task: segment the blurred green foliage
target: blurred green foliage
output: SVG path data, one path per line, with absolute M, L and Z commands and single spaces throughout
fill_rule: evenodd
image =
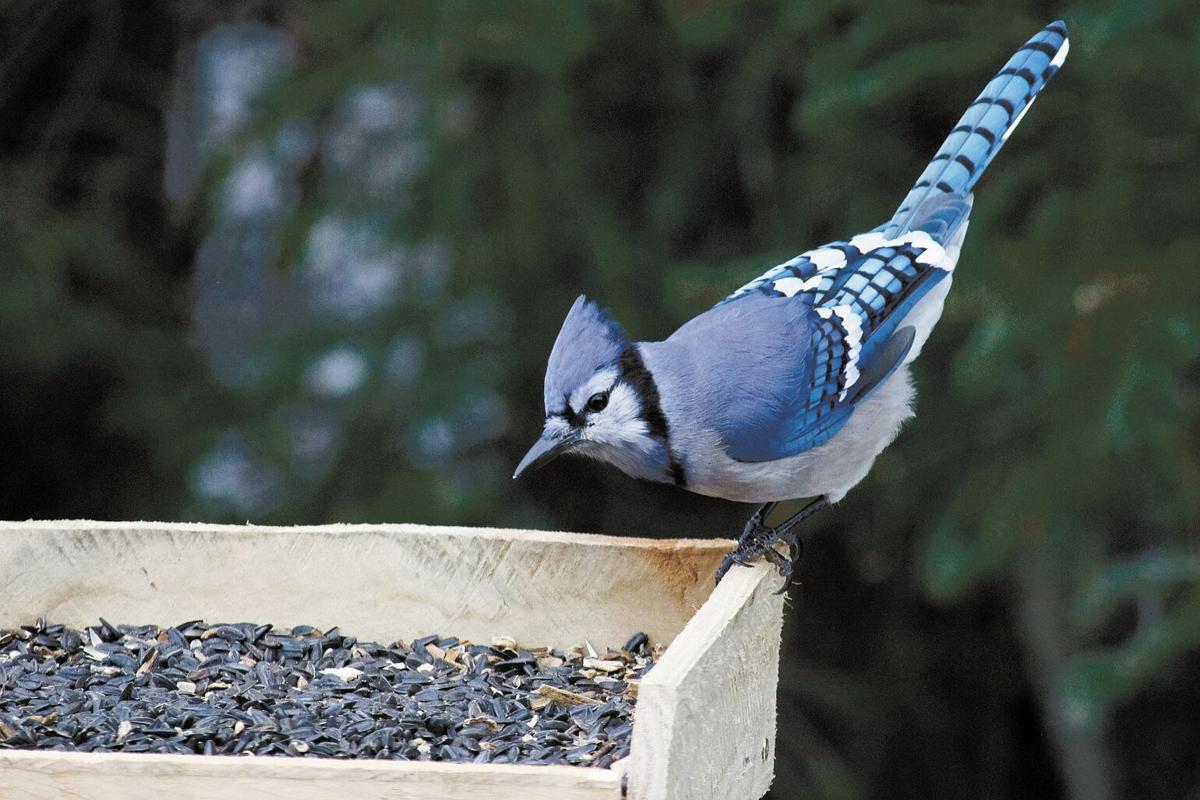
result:
M 79 47 L 79 64 L 57 60 L 24 30 L 4 67 L 9 107 L 4 135 L 0 341 L 4 341 L 5 515 L 204 518 L 290 522 L 402 520 L 549 526 L 655 535 L 732 535 L 747 509 L 635 483 L 591 464 L 566 464 L 515 486 L 506 477 L 540 422 L 541 369 L 563 313 L 580 290 L 611 306 L 635 337 L 658 338 L 764 268 L 813 245 L 868 229 L 887 217 L 960 113 L 1011 51 L 1053 17 L 1071 26 L 1072 55 L 978 188 L 972 226 L 943 320 L 918 363 L 919 413 L 860 488 L 810 527 L 783 665 L 776 798 L 1186 796 L 1200 791 L 1200 680 L 1200 194 L 1200 17 L 1182 0 L 1087 2 L 1049 10 L 1032 4 L 809 2 L 375 2 L 179 6 L 142 20 L 158 33 L 139 40 L 130 15 L 81 12 L 53 30 Z M 445 277 L 426 280 L 413 268 L 376 312 L 345 319 L 295 307 L 242 343 L 250 378 L 218 381 L 189 329 L 189 266 L 206 232 L 220 229 L 223 199 L 244 158 L 265 152 L 280 163 L 296 130 L 320 142 L 357 90 L 396 86 L 415 102 L 413 174 L 381 187 L 316 144 L 299 159 L 297 198 L 265 228 L 275 245 L 269 268 L 283 277 L 305 273 L 320 223 L 333 217 L 369 239 L 446 262 Z M 172 77 L 211 25 L 247 20 L 286 32 L 296 54 L 257 98 L 252 120 L 203 160 L 202 193 L 168 217 L 160 177 Z M 206 493 L 199 472 L 228 437 L 269 476 L 270 502 L 251 512 Z M 330 352 L 366 365 L 366 380 L 343 394 L 314 391 L 309 376 Z M 334 444 L 306 459 L 295 434 L 307 420 L 321 419 Z M 398 353 L 412 355 L 408 379 L 388 378 Z M 16 17 L 48 27 L 35 3 Z

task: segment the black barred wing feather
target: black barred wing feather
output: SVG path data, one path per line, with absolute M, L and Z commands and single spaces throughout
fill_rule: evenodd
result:
M 788 409 L 770 426 L 761 426 L 728 443 L 730 456 L 743 461 L 768 461 L 801 453 L 826 442 L 842 427 L 855 407 L 899 365 L 911 347 L 916 332 L 910 327 L 902 336 L 897 331 L 907 316 L 925 294 L 952 271 L 956 253 L 951 253 L 927 231 L 917 230 L 889 238 L 879 230 L 812 250 L 777 267 L 732 294 L 724 303 L 734 303 L 747 296 L 764 295 L 810 306 L 818 333 L 809 354 L 808 392 L 795 407 Z

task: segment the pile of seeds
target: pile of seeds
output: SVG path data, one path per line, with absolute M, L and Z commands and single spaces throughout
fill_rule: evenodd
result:
M 113 625 L 103 620 L 81 631 L 40 621 L 14 630 L 0 630 L 0 748 L 177 753 L 284 755 L 492 763 L 565 764 L 606 767 L 629 752 L 637 680 L 652 666 L 656 654 L 639 633 L 620 650 L 598 654 L 591 646 L 565 651 L 521 647 L 503 636 L 484 646 L 450 637 L 429 636 L 386 646 L 303 625 L 287 630 L 249 623 L 210 625 L 195 620 L 172 627 Z

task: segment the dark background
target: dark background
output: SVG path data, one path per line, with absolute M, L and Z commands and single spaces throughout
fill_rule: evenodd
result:
M 765 268 L 812 246 L 866 230 L 887 218 L 960 113 L 1015 48 L 1058 16 L 1071 25 L 1072 54 L 978 188 L 972 227 L 943 320 L 917 365 L 919 414 L 844 503 L 812 520 L 787 621 L 775 798 L 1200 797 L 1200 198 L 1200 19 L 1192 2 L 963 3 L 767 2 L 172 2 L 6 1 L 0 13 L 0 516 L 298 523 L 399 521 L 541 527 L 661 536 L 733 536 L 750 509 L 643 484 L 587 462 L 561 463 L 515 485 L 508 475 L 539 427 L 542 368 L 563 314 L 581 290 L 608 304 L 636 338 L 658 338 Z

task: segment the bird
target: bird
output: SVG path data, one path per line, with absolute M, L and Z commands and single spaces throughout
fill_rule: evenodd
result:
M 910 369 L 940 317 L 967 230 L 975 184 L 1069 54 L 1067 24 L 1055 20 L 1021 46 L 971 103 L 889 220 L 867 232 L 809 250 L 765 272 L 659 341 L 633 341 L 609 312 L 582 294 L 570 308 L 551 350 L 544 377 L 544 429 L 513 472 L 514 479 L 570 452 L 610 463 L 633 478 L 672 484 L 702 495 L 759 505 L 715 574 L 718 583 L 730 568 L 764 558 L 776 566 L 788 588 L 801 547 L 796 526 L 818 511 L 840 500 L 867 475 L 875 460 L 913 414 L 914 389 Z M 802 509 L 774 526 L 766 521 L 781 501 L 812 498 Z

